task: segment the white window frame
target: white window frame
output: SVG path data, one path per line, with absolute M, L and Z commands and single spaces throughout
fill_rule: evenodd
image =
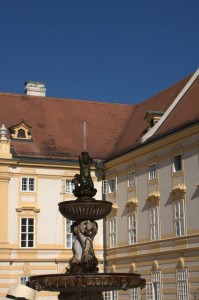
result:
M 157 180 L 157 163 L 154 163 L 149 165 L 148 177 L 149 181 L 156 180 Z
M 181 172 L 183 167 L 182 162 L 182 154 L 176 154 L 178 155 L 174 155 L 173 158 L 173 173 Z M 179 159 L 180 157 L 180 161 Z
M 137 288 L 132 288 L 130 291 L 130 300 L 138 300 L 139 298 L 139 289 Z
M 159 271 L 154 271 L 151 275 L 151 277 L 153 285 L 154 296 L 154 300 L 162 300 L 162 294 L 161 279 L 161 272 Z
M 129 239 L 129 243 L 130 245 L 138 243 L 137 242 L 137 213 L 135 210 L 133 213 L 129 214 L 128 219 L 128 223 Z
M 146 282 L 146 300 L 154 300 L 154 292 L 153 283 L 151 282 Z
M 115 178 L 111 178 L 107 180 L 103 180 L 103 184 L 102 186 L 103 190 L 103 194 L 109 194 L 113 193 L 117 191 L 117 177 L 113 177 Z
M 108 291 L 104 292 L 104 300 L 117 300 L 118 298 L 118 291 Z
M 35 218 L 29 217 L 21 217 L 20 220 L 20 248 L 34 248 L 35 246 Z M 29 246 L 30 241 L 31 242 L 33 242 L 33 245 L 31 246 Z M 25 224 L 22 224 L 22 220 L 25 220 Z M 30 225 L 30 220 L 33 220 L 33 225 L 31 223 Z M 22 245 L 23 242 L 25 242 L 25 245 Z M 30 230 L 33 226 L 33 229 L 32 231 Z M 32 239 L 29 238 L 32 236 Z
M 159 208 L 156 204 L 156 206 L 153 206 L 149 208 L 149 220 L 150 236 L 150 240 L 152 241 L 159 240 Z
M 65 238 L 66 242 L 65 243 L 65 247 L 68 249 L 72 249 L 73 241 L 74 241 L 74 237 L 71 231 L 71 226 L 73 223 L 74 222 L 68 219 L 65 219 Z
M 109 221 L 109 242 L 110 248 L 112 248 L 116 247 L 117 243 L 117 237 L 116 233 L 117 235 L 116 221 L 116 217 L 112 218 Z
M 175 232 L 175 236 L 184 236 L 185 234 L 185 203 L 184 199 L 182 199 L 174 201 L 174 216 Z
M 134 187 L 136 186 L 135 177 L 135 171 L 130 171 L 132 172 L 128 172 L 128 186 L 129 188 Z
M 19 283 L 25 285 L 26 285 L 26 281 L 27 283 L 29 278 L 28 276 L 20 276 L 19 279 Z
M 177 294 L 178 300 L 189 300 L 189 296 L 188 279 L 188 273 L 187 269 L 181 269 L 177 271 Z
M 21 176 L 21 192 L 32 192 L 32 193 L 36 191 L 36 181 L 34 177 L 23 176 L 22 178 Z M 26 184 L 25 182 L 26 180 Z
M 73 194 L 73 191 L 75 188 L 74 182 L 73 184 L 70 179 L 66 179 L 65 182 L 65 193 L 69 194 Z

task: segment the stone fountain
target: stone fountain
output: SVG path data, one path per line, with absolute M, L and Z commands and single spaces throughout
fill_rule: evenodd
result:
M 126 290 L 135 287 L 145 288 L 145 279 L 140 278 L 140 274 L 134 273 L 98 273 L 98 261 L 95 255 L 93 245 L 93 239 L 97 233 L 98 227 L 96 220 L 99 220 L 106 217 L 110 212 L 112 207 L 112 203 L 107 201 L 97 200 L 94 197 L 97 191 L 94 186 L 90 173 L 91 165 L 93 161 L 88 152 L 84 151 L 79 157 L 80 170 L 80 174 L 76 174 L 72 181 L 74 184 L 75 188 L 73 192 L 77 199 L 75 200 L 61 202 L 58 204 L 61 214 L 68 219 L 74 221 L 71 227 L 71 231 L 75 237 L 72 250 L 73 251 L 73 255 L 69 262 L 69 268 L 67 269 L 65 274 L 54 274 L 33 276 L 29 277 L 28 285 L 32 288 L 39 291 L 47 291 L 60 292 L 59 297 L 58 295 L 59 300 L 65 299 L 72 300 L 82 299 L 87 300 L 89 299 L 102 300 L 103 296 L 102 292 L 105 291 Z

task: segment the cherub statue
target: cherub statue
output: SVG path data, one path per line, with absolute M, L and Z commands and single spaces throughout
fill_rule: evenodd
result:
M 73 273 L 80 273 L 83 271 L 92 272 L 96 272 L 98 271 L 97 264 L 98 266 L 98 261 L 95 255 L 92 242 L 94 238 L 94 237 L 97 233 L 98 227 L 97 223 L 95 221 L 87 220 L 83 220 L 85 221 L 77 222 L 73 223 L 71 227 L 71 231 L 76 238 L 75 242 L 74 240 L 72 251 L 73 249 L 73 256 L 71 260 L 69 262 L 71 268 L 67 271 Z

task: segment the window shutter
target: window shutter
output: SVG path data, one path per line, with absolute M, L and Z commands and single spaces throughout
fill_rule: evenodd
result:
M 115 191 L 117 191 L 117 177 L 115 177 Z
M 103 194 L 107 194 L 108 192 L 107 180 L 103 180 L 102 184 Z

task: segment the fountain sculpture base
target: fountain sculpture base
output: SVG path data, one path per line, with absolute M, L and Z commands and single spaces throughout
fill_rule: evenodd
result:
M 103 300 L 104 298 L 102 292 L 93 292 L 95 291 L 89 292 L 84 292 L 80 290 L 79 292 L 74 292 L 60 293 L 58 297 L 59 300 L 91 300 Z
M 144 279 L 140 278 L 140 274 L 134 273 L 99 273 L 97 274 L 80 274 L 76 275 L 72 274 L 54 274 L 33 276 L 29 277 L 29 286 L 34 289 L 39 291 L 43 290 L 44 291 L 60 292 L 59 300 L 70 300 L 83 299 L 87 300 L 90 299 L 101 300 L 103 299 L 102 292 L 106 291 L 125 290 L 137 287 L 144 288 L 146 283 Z

